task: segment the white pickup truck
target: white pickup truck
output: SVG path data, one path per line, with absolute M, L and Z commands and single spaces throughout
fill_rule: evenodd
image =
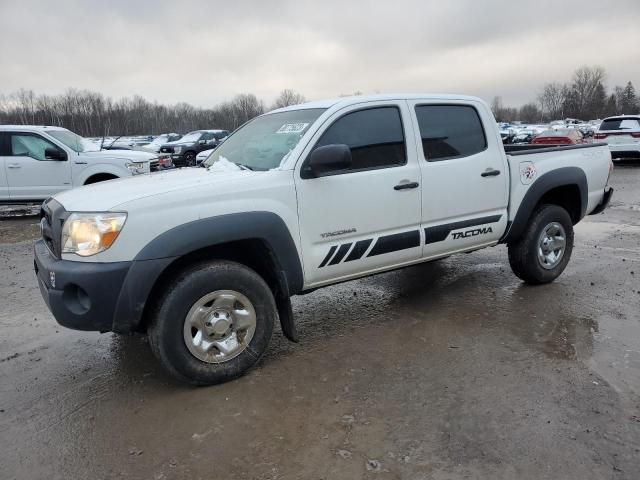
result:
M 177 378 L 196 384 L 219 383 L 239 376 L 258 361 L 267 348 L 276 319 L 289 339 L 298 340 L 289 297 L 331 284 L 503 243 L 508 245 L 509 261 L 516 276 L 531 284 L 551 283 L 565 268 L 573 251 L 573 226 L 586 215 L 603 211 L 613 193 L 608 184 L 612 163 L 608 146 L 599 144 L 537 149 L 518 147 L 506 154 L 493 116 L 484 101 L 471 97 L 448 95 L 378 95 L 309 103 L 274 111 L 249 121 L 212 152 L 201 168 L 184 169 L 85 187 L 58 195 L 42 204 L 42 238 L 35 246 L 36 272 L 44 299 L 60 324 L 75 329 L 120 332 L 148 332 L 151 347 L 165 368 Z
M 23 203 L 43 200 L 59 192 L 79 186 L 153 171 L 158 156 L 151 153 L 136 151 L 114 151 L 101 150 L 99 146 L 64 128 L 43 126 L 22 126 L 0 125 L 0 203 Z

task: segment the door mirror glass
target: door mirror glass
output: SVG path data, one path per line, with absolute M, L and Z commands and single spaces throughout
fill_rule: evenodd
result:
M 45 149 L 45 159 L 49 160 L 64 161 L 68 158 L 67 157 L 66 154 L 62 151 L 56 148 L 55 148 L 50 147 Z
M 351 149 L 346 144 L 332 144 L 316 148 L 311 154 L 303 172 L 303 178 L 311 178 L 325 176 L 337 172 L 350 169 L 352 165 L 352 160 Z

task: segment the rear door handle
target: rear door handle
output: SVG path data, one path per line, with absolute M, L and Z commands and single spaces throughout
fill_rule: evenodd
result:
M 417 182 L 408 182 L 406 183 L 402 183 L 395 186 L 394 185 L 394 190 L 399 191 L 399 190 L 412 189 L 419 187 L 419 183 Z
M 20 164 L 15 164 L 16 163 L 12 164 L 8 164 L 7 167 L 12 169 L 16 169 L 21 168 Z
M 482 177 L 487 177 L 496 176 L 500 175 L 501 172 L 499 170 L 491 169 L 493 168 L 488 168 L 482 173 L 481 174 Z

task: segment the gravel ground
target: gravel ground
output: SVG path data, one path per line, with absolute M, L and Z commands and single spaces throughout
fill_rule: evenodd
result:
M 0 215 L 0 479 L 149 478 L 153 479 L 278 478 L 323 479 L 385 478 L 438 479 L 474 478 L 507 479 L 638 479 L 640 459 L 640 164 L 627 164 L 616 168 L 611 181 L 616 191 L 611 209 L 577 225 L 574 255 L 565 273 L 554 284 L 538 287 L 523 286 L 510 271 L 503 246 L 323 289 L 293 301 L 302 341 L 291 345 L 276 331 L 269 352 L 259 366 L 239 380 L 217 387 L 189 388 L 172 381 L 159 368 L 144 337 L 67 331 L 56 324 L 40 297 L 32 267 L 32 243 L 38 234 L 37 217 Z

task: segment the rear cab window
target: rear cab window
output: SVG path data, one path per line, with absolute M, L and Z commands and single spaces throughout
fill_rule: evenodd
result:
M 372 107 L 348 113 L 337 119 L 322 135 L 314 149 L 327 145 L 342 144 L 346 145 L 350 148 L 352 157 L 352 168 L 341 172 L 345 173 L 404 165 L 407 161 L 406 144 L 400 109 L 396 106 L 382 106 L 380 107 Z
M 633 118 L 627 119 L 617 118 L 612 119 L 608 119 L 603 121 L 599 129 L 601 131 L 622 131 L 626 130 L 635 131 L 640 130 L 640 120 Z
M 481 119 L 477 110 L 472 105 L 459 105 L 416 105 L 415 111 L 419 127 L 425 160 L 431 162 L 449 160 L 471 156 L 481 152 L 487 149 L 487 139 Z

